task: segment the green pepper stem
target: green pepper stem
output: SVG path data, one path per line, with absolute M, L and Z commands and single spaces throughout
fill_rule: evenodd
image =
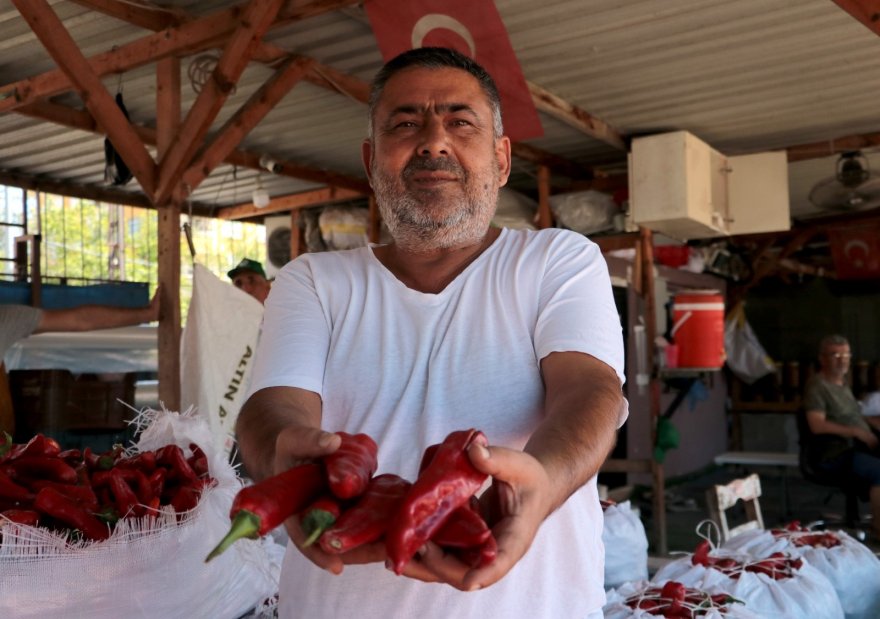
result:
M 247 510 L 240 510 L 235 516 L 233 520 L 229 531 L 216 547 L 206 556 L 205 564 L 222 553 L 232 545 L 236 541 L 243 538 L 248 538 L 255 539 L 259 538 L 260 521 L 260 517 L 253 513 Z
M 304 531 L 308 536 L 302 546 L 307 547 L 314 543 L 324 532 L 333 525 L 336 519 L 333 514 L 325 510 L 319 509 L 314 509 L 302 520 L 302 527 Z

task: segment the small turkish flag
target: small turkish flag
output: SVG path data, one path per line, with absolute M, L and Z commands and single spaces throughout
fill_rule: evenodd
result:
M 448 47 L 467 55 L 485 68 L 495 81 L 500 94 L 505 132 L 513 141 L 543 136 L 543 130 L 529 90 L 501 18 L 492 0 L 367 0 L 365 7 L 383 57 L 387 61 L 405 51 L 419 47 Z
M 830 230 L 828 234 L 832 256 L 838 279 L 859 279 L 880 278 L 880 224 L 862 225 Z

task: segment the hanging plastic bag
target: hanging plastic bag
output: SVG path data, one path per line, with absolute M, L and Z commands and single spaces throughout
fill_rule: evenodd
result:
M 618 504 L 604 506 L 604 525 L 602 538 L 605 549 L 605 588 L 619 587 L 625 582 L 648 578 L 647 562 L 648 554 L 648 542 L 644 526 L 635 510 L 633 510 L 629 500 Z
M 743 303 L 739 303 L 730 313 L 725 321 L 724 343 L 727 356 L 726 363 L 731 370 L 739 379 L 748 384 L 752 384 L 757 380 L 775 371 L 775 365 L 763 347 L 746 319 Z

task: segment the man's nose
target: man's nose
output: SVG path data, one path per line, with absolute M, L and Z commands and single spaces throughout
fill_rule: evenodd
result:
M 427 157 L 445 156 L 449 154 L 449 150 L 448 135 L 442 122 L 436 119 L 429 119 L 423 125 L 419 134 L 418 153 L 420 156 Z

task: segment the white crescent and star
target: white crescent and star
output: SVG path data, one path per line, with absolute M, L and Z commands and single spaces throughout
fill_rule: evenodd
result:
M 418 20 L 413 27 L 411 39 L 412 48 L 417 48 L 422 47 L 425 39 L 432 31 L 439 29 L 447 29 L 459 35 L 465 42 L 468 46 L 471 58 L 476 58 L 475 40 L 467 27 L 459 21 L 448 15 L 442 14 L 434 13 L 425 15 Z
M 866 241 L 859 239 L 854 239 L 847 242 L 844 246 L 844 255 L 853 262 L 854 266 L 860 268 L 865 266 L 865 262 L 864 257 L 866 257 L 870 251 L 870 247 Z M 861 256 L 851 257 L 849 252 L 857 250 L 855 249 L 861 249 Z

